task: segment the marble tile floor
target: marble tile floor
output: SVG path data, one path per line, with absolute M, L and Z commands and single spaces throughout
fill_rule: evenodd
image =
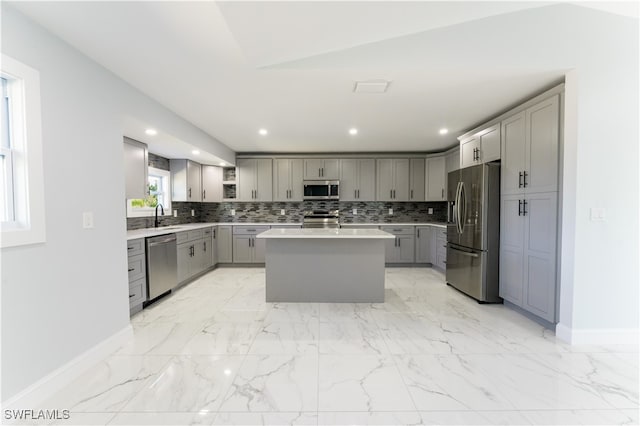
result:
M 570 346 L 556 339 L 553 333 L 502 305 L 481 305 L 444 284 L 444 275 L 429 268 L 391 268 L 386 270 L 386 302 L 382 304 L 274 304 L 264 302 L 264 268 L 221 268 L 211 272 L 133 317 L 134 338 L 41 406 L 71 410 L 71 419 L 54 424 L 164 425 L 275 424 L 326 425 L 368 424 L 377 425 L 457 424 L 474 425 L 519 424 L 639 424 L 638 346 Z

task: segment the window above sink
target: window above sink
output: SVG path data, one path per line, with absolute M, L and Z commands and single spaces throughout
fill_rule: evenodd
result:
M 172 211 L 171 206 L 171 181 L 170 172 L 165 170 L 149 167 L 148 170 L 148 181 L 149 195 L 143 199 L 127 199 L 127 217 L 149 217 L 155 215 L 155 209 L 158 203 L 164 207 L 165 216 L 170 216 Z

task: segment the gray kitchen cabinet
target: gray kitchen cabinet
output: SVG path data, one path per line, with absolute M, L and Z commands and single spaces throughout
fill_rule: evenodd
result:
M 446 247 L 447 243 L 446 236 L 446 229 L 438 227 L 433 227 L 433 234 L 435 234 L 436 247 L 435 252 L 435 262 L 432 264 L 436 267 L 444 271 L 446 268 Z
M 213 228 L 205 228 L 204 232 L 203 245 L 203 269 L 209 269 L 215 265 L 215 256 L 216 246 L 214 242 L 215 227 Z
M 371 201 L 375 200 L 375 160 L 371 159 L 342 159 L 340 162 L 340 201 Z
M 448 182 L 448 176 L 451 171 L 459 170 L 460 166 L 460 149 L 458 148 L 446 155 L 445 164 L 445 188 L 449 189 Z M 445 193 L 447 200 L 451 200 L 455 198 L 455 194 L 449 194 Z
M 555 311 L 557 271 L 556 262 L 557 220 L 557 192 L 548 192 L 527 195 L 524 199 L 518 194 L 503 196 L 501 202 L 501 235 L 500 270 L 500 296 L 509 301 L 550 322 L 555 322 Z
M 190 268 L 192 253 L 192 249 L 191 244 L 187 243 L 177 244 L 177 278 L 178 284 L 186 280 L 190 277 Z
M 259 239 L 261 240 L 256 239 L 256 235 L 265 231 L 269 230 L 269 226 L 262 225 L 260 226 L 233 226 L 233 263 L 265 263 L 265 240 Z
M 233 263 L 233 247 L 232 230 L 232 226 L 228 225 L 218 225 L 215 236 L 217 243 L 216 247 L 217 263 Z
M 415 247 L 414 226 L 396 226 L 388 225 L 386 226 L 381 226 L 380 229 L 386 232 L 393 234 L 396 238 L 392 240 L 385 241 L 385 263 L 415 263 Z
M 237 196 L 237 201 L 272 201 L 272 190 L 273 192 L 272 181 L 273 177 L 272 172 L 272 159 L 255 159 L 238 159 L 236 168 Z
M 170 159 L 170 165 L 172 192 L 172 201 L 187 202 L 202 202 L 202 178 L 201 165 L 190 160 L 182 159 Z
M 426 174 L 425 163 L 425 159 L 419 158 L 411 158 L 409 166 L 410 171 L 409 188 L 409 201 L 425 201 L 425 178 Z
M 416 234 L 415 245 L 416 249 L 415 258 L 415 263 L 432 263 L 431 253 L 432 233 L 432 226 L 416 226 L 415 230 Z
M 303 159 L 275 159 L 273 165 L 273 201 L 302 201 L 303 191 Z
M 376 163 L 377 174 L 376 172 L 377 201 L 408 201 L 409 197 L 409 159 L 378 159 Z
M 434 157 L 426 159 L 426 167 L 427 171 L 426 176 L 426 201 L 446 201 L 446 192 L 445 188 L 446 176 L 446 159 L 443 155 L 439 157 Z
M 462 168 L 501 159 L 500 144 L 500 125 L 497 124 L 481 130 L 470 136 L 465 138 L 460 141 L 460 167 Z
M 202 187 L 202 202 L 222 202 L 223 195 L 222 194 L 222 169 L 221 167 L 206 165 L 202 165 L 201 169 L 202 177 L 201 175 Z
M 132 139 L 124 137 L 124 155 L 125 177 L 125 195 L 126 199 L 140 199 L 145 198 L 148 194 L 148 150 L 147 145 Z
M 145 238 L 127 241 L 128 267 L 129 298 L 130 316 L 142 309 L 143 304 L 146 299 L 146 271 L 145 248 Z
M 501 195 L 520 193 L 553 192 L 558 190 L 559 132 L 560 123 L 559 110 L 559 95 L 556 95 L 502 121 L 502 148 L 503 154 L 501 168 Z
M 206 229 L 198 229 L 190 231 L 181 232 L 176 234 L 177 244 L 177 265 L 178 283 L 181 283 L 195 276 L 208 269 L 212 266 L 211 237 L 210 227 Z
M 304 159 L 304 179 L 314 180 L 323 179 L 332 180 L 339 179 L 340 173 L 340 160 L 336 159 Z

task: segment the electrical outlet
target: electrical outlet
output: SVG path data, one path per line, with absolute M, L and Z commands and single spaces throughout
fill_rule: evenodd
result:
M 195 210 L 192 209 L 191 212 L 191 216 L 194 217 L 195 215 Z
M 391 208 L 388 209 L 388 214 L 391 215 L 393 215 L 393 209 Z
M 357 215 L 358 213 L 357 212 L 357 208 L 354 208 L 353 211 L 353 215 Z
M 83 212 L 83 228 L 86 229 L 90 229 L 94 228 L 94 220 L 93 213 L 91 212 Z
M 433 208 L 428 208 L 428 214 L 433 214 Z
M 173 213 L 173 217 L 177 218 L 178 216 L 178 210 L 175 210 L 174 208 Z
M 230 216 L 235 216 L 236 212 L 235 209 L 231 209 L 230 214 L 232 215 Z
M 280 214 L 284 216 L 285 214 L 285 209 L 281 209 L 280 212 Z

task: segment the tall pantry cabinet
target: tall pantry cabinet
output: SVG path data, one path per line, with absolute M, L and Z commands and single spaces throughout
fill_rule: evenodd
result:
M 550 322 L 556 322 L 558 211 L 558 184 L 560 132 L 560 94 L 557 94 L 501 121 L 501 194 L 500 297 Z

